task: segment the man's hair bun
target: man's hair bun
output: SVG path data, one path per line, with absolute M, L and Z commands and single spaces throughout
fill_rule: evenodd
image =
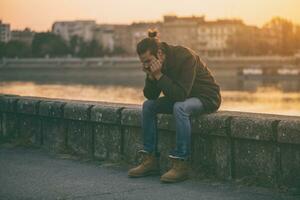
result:
M 156 38 L 158 35 L 158 31 L 156 30 L 149 29 L 148 32 L 148 37 L 151 38 Z

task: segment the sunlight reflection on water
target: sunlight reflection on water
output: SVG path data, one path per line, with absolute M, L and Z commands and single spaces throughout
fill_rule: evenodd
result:
M 36 96 L 54 98 L 60 98 L 78 100 L 84 100 L 101 101 L 134 104 L 141 104 L 145 99 L 142 92 L 142 88 L 137 88 L 117 86 L 80 85 L 38 84 L 31 82 L 0 82 L 0 93 L 7 94 L 14 94 L 30 96 Z M 249 112 L 267 113 L 300 116 L 300 93 L 294 92 L 285 93 L 276 88 L 268 87 L 262 87 L 254 92 L 242 91 L 222 91 L 223 102 L 220 110 L 225 110 Z

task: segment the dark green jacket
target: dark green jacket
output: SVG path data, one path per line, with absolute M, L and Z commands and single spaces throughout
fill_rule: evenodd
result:
M 144 96 L 148 99 L 157 99 L 161 92 L 171 100 L 176 102 L 185 100 L 190 97 L 197 97 L 203 102 L 206 112 L 209 113 L 217 111 L 221 104 L 222 100 L 219 87 L 207 66 L 194 51 L 186 47 L 169 45 L 163 42 L 162 44 L 166 54 L 166 59 L 163 64 L 162 69 L 163 76 L 158 80 L 152 80 L 146 77 L 144 90 L 143 88 Z

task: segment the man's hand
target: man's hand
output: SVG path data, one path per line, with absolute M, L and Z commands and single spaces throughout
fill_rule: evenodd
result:
M 157 59 L 154 56 L 153 58 L 150 65 L 150 70 L 151 74 L 156 80 L 161 79 L 159 78 L 163 75 L 161 71 L 162 67 L 162 63 Z
M 142 70 L 147 74 L 149 79 L 154 80 L 156 79 L 152 76 L 152 74 L 150 70 L 150 66 L 143 65 L 143 69 Z

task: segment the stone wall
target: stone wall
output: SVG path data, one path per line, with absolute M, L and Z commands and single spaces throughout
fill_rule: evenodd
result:
M 139 156 L 136 151 L 142 147 L 141 132 L 141 107 L 137 105 L 129 105 L 87 101 L 78 101 L 9 95 L 0 95 L 0 135 L 1 143 L 10 142 L 20 145 L 32 145 L 41 147 L 55 153 L 68 153 L 99 160 L 104 160 L 116 162 L 124 161 L 132 165 L 139 163 Z M 191 171 L 195 176 L 202 175 L 216 177 L 223 180 L 235 179 L 240 180 L 252 181 L 260 185 L 273 186 L 285 186 L 294 187 L 300 185 L 300 117 L 296 117 L 262 114 L 220 111 L 215 113 L 192 117 L 192 150 Z M 161 160 L 162 172 L 166 171 L 169 166 L 167 157 L 168 153 L 175 144 L 174 121 L 172 115 L 158 114 L 159 138 L 159 148 L 161 152 Z

